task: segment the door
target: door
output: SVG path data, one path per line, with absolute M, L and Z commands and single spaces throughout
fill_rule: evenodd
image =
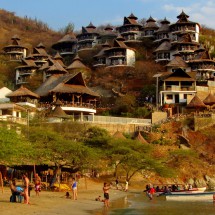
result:
M 175 103 L 179 103 L 179 94 L 175 94 Z

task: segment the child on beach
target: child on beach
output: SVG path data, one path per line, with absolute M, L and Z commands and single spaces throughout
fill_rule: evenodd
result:
M 97 196 L 99 197 L 95 198 L 96 201 L 102 201 L 101 196 Z
M 68 193 L 67 191 L 65 196 L 67 199 L 71 198 L 69 191 Z

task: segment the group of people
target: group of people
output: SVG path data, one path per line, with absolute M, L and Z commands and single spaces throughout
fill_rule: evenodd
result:
M 153 199 L 153 195 L 156 191 L 152 184 L 147 184 L 146 187 L 147 188 L 143 191 L 146 192 L 147 198 L 148 196 L 151 201 Z
M 30 181 L 26 173 L 22 175 L 23 182 L 23 186 L 17 186 L 17 182 L 15 178 L 10 183 L 10 187 L 12 195 L 11 194 L 10 201 L 12 202 L 16 202 L 16 197 L 18 198 L 18 202 L 22 203 L 22 199 L 24 196 L 24 203 L 26 204 L 30 204 L 30 189 L 31 189 L 30 185 Z M 35 191 L 37 196 L 39 196 L 39 192 L 41 191 L 41 179 L 38 174 L 35 174 L 34 179 Z

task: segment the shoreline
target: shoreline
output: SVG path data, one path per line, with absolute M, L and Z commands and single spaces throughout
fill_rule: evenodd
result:
M 22 203 L 11 203 L 9 200 L 11 193 L 9 187 L 4 187 L 4 192 L 0 194 L 0 209 L 2 214 L 7 215 L 21 214 L 26 215 L 70 215 L 72 211 L 75 215 L 85 215 L 94 214 L 94 212 L 101 210 L 101 212 L 104 207 L 104 203 L 94 199 L 100 196 L 103 200 L 103 183 L 99 182 L 95 182 L 88 179 L 88 186 L 86 190 L 86 184 L 80 182 L 78 189 L 78 200 L 66 199 L 65 192 L 41 191 L 40 196 L 36 196 L 34 190 L 31 191 L 30 200 L 30 206 Z M 127 196 L 130 192 L 126 192 L 121 190 L 117 190 L 114 186 L 109 192 L 110 194 L 110 210 L 113 202 L 119 199 Z

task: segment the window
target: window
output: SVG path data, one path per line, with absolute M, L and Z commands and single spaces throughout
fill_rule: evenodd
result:
M 167 94 L 166 97 L 167 100 L 172 100 L 173 99 L 173 95 L 169 94 Z

